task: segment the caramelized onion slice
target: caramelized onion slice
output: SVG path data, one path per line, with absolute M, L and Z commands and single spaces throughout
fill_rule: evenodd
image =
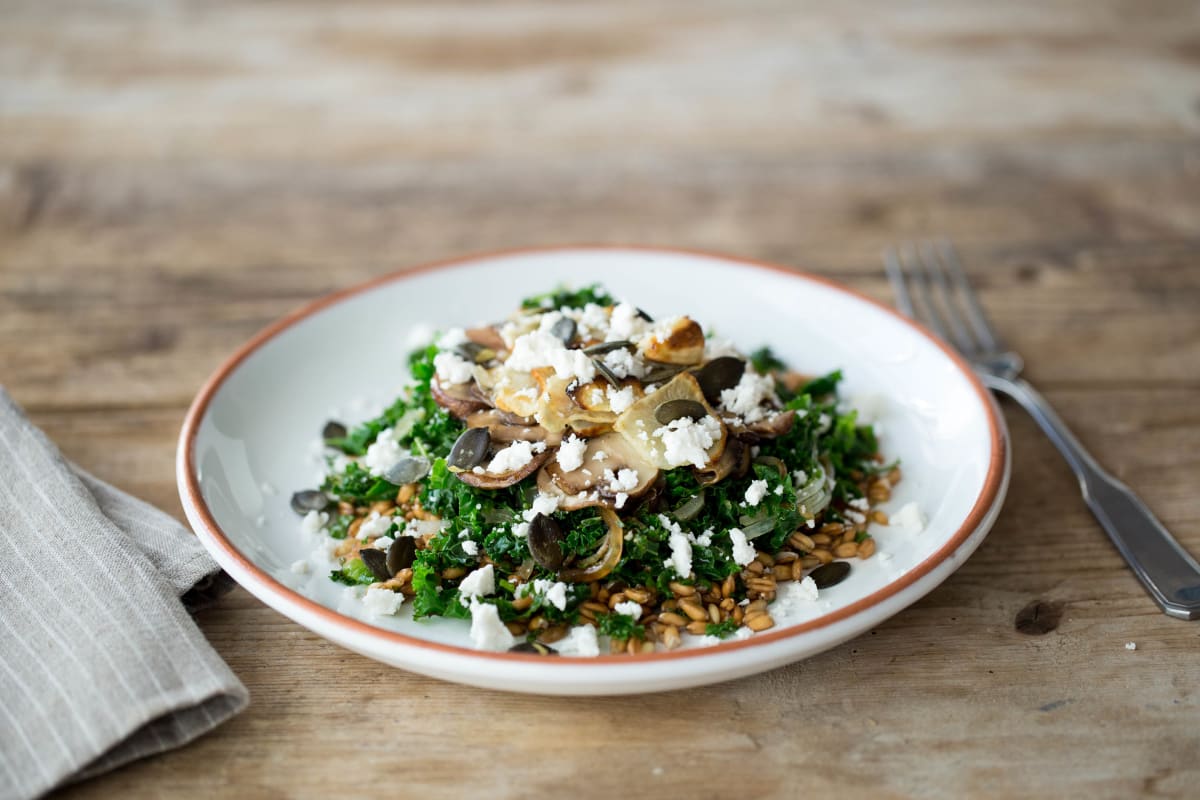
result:
M 600 514 L 608 529 L 607 537 L 594 554 L 580 563 L 579 567 L 560 571 L 559 576 L 560 580 L 574 583 L 598 581 L 607 576 L 619 563 L 622 555 L 624 536 L 624 531 L 620 519 L 612 509 L 601 507 Z

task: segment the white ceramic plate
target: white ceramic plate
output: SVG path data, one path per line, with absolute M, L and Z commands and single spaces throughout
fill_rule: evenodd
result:
M 1007 435 L 993 400 L 964 363 L 924 330 L 880 304 L 819 278 L 768 265 L 705 254 L 646 248 L 592 247 L 516 251 L 469 258 L 400 273 L 317 301 L 267 328 L 233 355 L 202 388 L 183 423 L 177 461 L 177 478 L 186 514 L 205 546 L 232 577 L 269 606 L 338 644 L 378 660 L 424 674 L 480 686 L 546 694 L 621 694 L 689 687 L 756 673 L 813 655 L 860 634 L 911 604 L 945 580 L 982 541 L 999 510 L 1009 478 Z M 292 563 L 309 557 L 317 541 L 302 532 L 288 502 L 291 492 L 317 484 L 321 468 L 312 445 L 325 421 L 334 416 L 353 423 L 391 400 L 406 377 L 406 341 L 417 326 L 449 327 L 502 318 L 522 297 L 565 283 L 579 286 L 595 280 L 659 317 L 687 313 L 746 350 L 768 343 L 787 361 L 805 373 L 844 369 L 843 397 L 882 397 L 878 418 L 883 452 L 901 459 L 905 476 L 888 508 L 916 500 L 929 521 L 920 535 L 874 525 L 879 555 L 854 564 L 851 576 L 810 603 L 797 603 L 775 628 L 747 639 L 665 653 L 577 658 L 478 652 L 470 648 L 467 623 L 456 620 L 412 621 L 406 608 L 397 618 L 368 617 L 316 563 L 308 576 L 292 572 Z

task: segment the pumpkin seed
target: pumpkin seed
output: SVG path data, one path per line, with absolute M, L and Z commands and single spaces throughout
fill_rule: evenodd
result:
M 690 417 L 697 422 L 707 416 L 707 409 L 697 401 L 682 398 L 666 402 L 656 408 L 655 413 L 655 419 L 662 425 L 666 425 L 675 420 L 685 417 Z
M 306 514 L 310 511 L 323 511 L 331 505 L 332 501 L 325 493 L 317 490 L 305 490 L 293 494 L 290 503 L 292 510 L 301 515 Z
M 549 332 L 565 344 L 569 346 L 576 336 L 577 324 L 573 319 L 564 316 L 555 322 L 551 327 Z
M 327 422 L 323 429 L 322 434 L 322 439 L 339 439 L 344 438 L 349 434 L 346 426 L 339 422 L 330 420 L 332 421 Z
M 430 472 L 431 464 L 427 458 L 418 456 L 402 458 L 386 470 L 382 477 L 388 482 L 398 486 L 413 483 L 425 477 Z
M 704 506 L 705 498 L 705 492 L 702 488 L 699 492 L 672 511 L 672 515 L 679 521 L 687 521 L 697 516 Z
M 620 349 L 631 348 L 635 345 L 629 340 L 618 340 L 614 341 L 604 342 L 589 346 L 582 350 L 585 354 L 592 355 L 600 355 Z
M 545 656 L 558 656 L 557 651 L 538 642 L 521 642 L 510 648 L 508 652 L 519 653 L 530 653 Z
M 640 308 L 636 308 L 636 316 L 647 322 L 652 323 L 655 321 L 647 312 Z
M 490 436 L 487 427 L 469 428 L 460 435 L 453 446 L 447 458 L 448 467 L 453 471 L 463 471 L 470 470 L 479 465 L 485 460 L 490 444 Z
M 416 549 L 414 539 L 405 535 L 401 535 L 389 547 L 386 558 L 386 568 L 393 575 L 412 566 L 414 562 Z
M 364 563 L 370 570 L 379 582 L 390 580 L 393 574 L 388 571 L 387 562 L 387 557 L 383 551 L 372 548 L 365 548 L 360 550 L 359 554 Z
M 696 378 L 707 401 L 711 403 L 717 403 L 723 390 L 735 387 L 743 376 L 746 366 L 745 362 L 733 356 L 723 356 L 710 361 L 695 373 Z
M 610 368 L 597 358 L 593 358 L 592 361 L 595 368 L 614 388 L 621 388 L 621 384 L 620 380 Z
M 809 575 L 813 580 L 818 589 L 824 589 L 838 584 L 846 578 L 851 570 L 851 565 L 844 561 L 835 561 L 814 569 Z
M 468 361 L 479 364 L 483 364 L 496 358 L 496 351 L 485 345 L 472 341 L 468 341 L 458 345 L 454 348 L 453 352 Z
M 642 378 L 643 384 L 659 383 L 671 378 L 685 369 L 685 365 L 672 364 L 663 362 L 647 361 L 646 362 L 646 371 Z
M 539 566 L 552 571 L 556 571 L 562 566 L 564 559 L 562 547 L 564 536 L 560 526 L 551 518 L 539 513 L 533 519 L 530 523 L 527 538 L 527 543 L 532 557 Z

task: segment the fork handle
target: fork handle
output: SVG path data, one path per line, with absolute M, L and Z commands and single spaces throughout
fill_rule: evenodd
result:
M 1145 504 L 1130 488 L 1103 469 L 1070 431 L 1045 398 L 1025 380 L 982 375 L 982 379 L 993 389 L 1012 397 L 1029 413 L 1059 450 L 1078 478 L 1084 500 L 1120 553 L 1149 593 L 1168 615 L 1187 620 L 1200 619 L 1200 566 L 1172 536 Z

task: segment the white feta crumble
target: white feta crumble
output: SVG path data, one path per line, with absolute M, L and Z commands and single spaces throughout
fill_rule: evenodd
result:
M 478 543 L 472 540 L 464 540 L 462 543 L 463 552 L 468 555 L 477 556 L 479 552 L 479 547 Z
M 620 302 L 613 309 L 609 322 L 610 327 L 607 338 L 608 341 L 631 340 L 646 329 L 646 322 L 639 315 L 637 307 L 627 302 Z
M 753 544 L 748 541 L 743 531 L 738 528 L 733 528 L 728 532 L 733 546 L 732 551 L 732 556 L 735 562 L 741 566 L 746 566 L 755 560 L 757 553 L 756 549 Z
M 754 422 L 762 420 L 770 409 L 763 404 L 777 401 L 774 390 L 774 383 L 772 377 L 760 375 L 747 368 L 737 385 L 732 388 L 723 390 L 720 395 L 720 405 L 726 411 L 741 417 L 747 422 Z
M 860 512 L 850 509 L 846 509 L 844 512 L 845 517 L 853 523 L 858 524 L 863 524 L 866 520 L 866 516 Z
M 1125 644 L 1125 650 L 1133 651 L 1137 649 L 1137 645 L 1136 642 L 1130 641 Z
M 307 560 L 302 559 L 293 562 L 290 567 L 290 571 L 295 574 L 301 575 L 308 574 L 311 569 Z
M 405 339 L 405 344 L 406 352 L 425 348 L 434 341 L 435 331 L 428 323 L 417 323 L 410 330 Z
M 598 450 L 593 454 L 592 459 L 598 462 L 602 462 L 608 458 L 608 456 L 606 452 L 602 450 Z
M 784 488 L 783 484 L 779 484 L 775 489 L 773 493 L 777 496 L 782 496 L 784 493 Z
M 634 354 L 628 350 L 623 348 L 610 351 L 602 356 L 602 363 L 619 379 L 630 377 L 640 378 L 645 374 L 644 363 Z
M 393 428 L 387 428 L 380 432 L 377 438 L 368 448 L 363 460 L 363 464 L 373 476 L 381 476 L 388 470 L 408 454 L 398 442 Z
M 926 521 L 916 501 L 908 503 L 890 516 L 889 521 L 890 526 L 899 528 L 910 534 L 920 534 L 925 530 Z
M 686 535 L 680 529 L 676 524 L 671 531 L 669 538 L 669 546 L 672 554 L 664 565 L 673 568 L 679 577 L 688 578 L 692 572 L 692 549 L 691 544 Z
M 302 530 L 306 533 L 315 534 L 324 529 L 329 520 L 329 513 L 321 511 L 310 510 L 302 520 L 301 525 Z
M 526 521 L 520 521 L 515 523 L 511 527 L 511 533 L 517 538 L 527 538 L 529 526 L 530 523 Z
M 363 521 L 359 527 L 356 538 L 362 541 L 385 534 L 391 526 L 393 520 L 391 516 L 382 516 L 378 512 L 372 511 L 368 517 Z
M 504 651 L 512 647 L 516 639 L 500 620 L 498 609 L 495 605 L 482 603 L 472 599 L 470 605 L 471 617 L 470 638 L 473 645 L 477 650 Z
M 403 595 L 388 589 L 376 587 L 372 587 L 367 590 L 362 602 L 368 612 L 377 616 L 394 615 L 399 609 L 404 599 Z
M 752 629 L 743 626 L 736 630 L 732 638 L 737 641 L 743 641 L 754 635 L 754 631 Z
M 628 386 L 618 389 L 610 385 L 606 389 L 606 395 L 612 412 L 619 414 L 625 411 L 635 402 L 634 395 L 634 391 L 632 386 Z
M 434 358 L 434 365 L 439 382 L 444 385 L 464 384 L 474 377 L 474 365 L 454 352 L 443 351 L 438 353 Z
M 861 511 L 869 510 L 870 506 L 868 499 L 864 497 L 859 497 L 848 501 L 848 505 Z
M 543 596 L 546 601 L 561 611 L 565 611 L 567 600 L 566 594 L 567 586 L 564 582 L 539 579 L 534 581 L 534 587 L 535 591 Z
M 448 329 L 437 338 L 437 343 L 440 349 L 449 350 L 454 348 L 469 341 L 469 338 L 462 327 L 453 327 Z
M 464 606 L 472 599 L 493 594 L 495 590 L 495 581 L 494 568 L 492 564 L 488 564 L 471 572 L 462 579 L 459 585 L 460 600 Z
M 561 656 L 572 656 L 593 657 L 599 655 L 599 646 L 595 627 L 585 624 L 571 628 L 567 636 L 555 644 L 554 648 Z
M 703 547 L 711 546 L 714 533 L 712 528 L 707 529 L 694 539 L 694 543 Z
M 806 600 L 813 601 L 817 600 L 819 595 L 819 590 L 814 580 L 810 576 L 806 576 L 798 583 L 796 592 L 797 596 Z
M 569 377 L 586 384 L 595 378 L 595 367 L 588 355 L 577 349 L 567 349 L 561 340 L 547 331 L 539 330 L 518 337 L 513 344 L 512 351 L 505 364 L 506 368 L 524 371 L 529 371 L 538 367 L 551 366 L 559 377 Z
M 768 489 L 767 481 L 759 479 L 752 482 L 745 492 L 744 505 L 755 507 L 759 505 L 766 494 Z
M 667 425 L 660 427 L 653 432 L 654 437 L 661 439 L 664 446 L 663 458 L 672 468 L 689 464 L 699 468 L 705 467 L 709 460 L 708 450 L 721 435 L 720 423 L 709 414 L 698 421 L 686 416 L 673 420 Z
M 586 440 L 579 438 L 576 434 L 572 433 L 560 443 L 557 453 L 557 461 L 562 470 L 567 473 L 575 471 L 583 465 L 585 452 L 587 445 Z
M 517 471 L 526 466 L 533 460 L 535 449 L 534 444 L 545 444 L 518 440 L 496 453 L 486 468 L 486 472 L 490 474 L 503 474 Z
M 619 510 L 622 509 L 628 500 L 629 496 L 626 492 L 617 492 L 614 498 L 614 507 Z
M 609 317 L 606 308 L 593 303 L 589 303 L 572 315 L 578 325 L 581 337 L 585 339 L 603 339 L 607 334 L 609 326 Z
M 614 492 L 628 492 L 636 488 L 639 483 L 639 478 L 636 470 L 629 468 L 623 468 L 615 473 L 610 469 L 606 469 L 603 474 L 603 478 Z
M 636 621 L 642 616 L 643 610 L 642 606 L 635 601 L 630 600 L 617 603 L 613 608 L 613 612 L 630 617 Z
M 374 548 L 386 551 L 394 542 L 394 539 L 389 536 L 385 535 L 376 539 L 372 544 Z

